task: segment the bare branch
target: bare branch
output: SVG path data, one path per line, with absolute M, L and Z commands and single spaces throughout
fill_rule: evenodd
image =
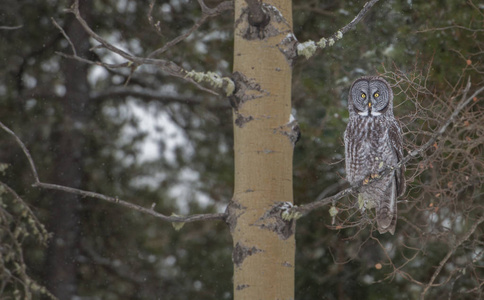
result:
M 0 30 L 15 30 L 20 29 L 24 26 L 22 25 L 18 25 L 16 26 L 0 26 Z
M 41 182 L 39 178 L 37 170 L 31 155 L 24 143 L 20 139 L 16 134 L 1 122 L 0 123 L 0 127 L 15 138 L 16 143 L 20 146 L 30 165 L 33 176 L 35 181 L 33 185 L 34 187 L 38 187 L 43 189 L 56 190 L 78 195 L 84 197 L 88 197 L 102 200 L 119 205 L 150 215 L 168 222 L 183 223 L 211 220 L 224 220 L 226 216 L 226 213 L 203 214 L 199 214 L 187 216 L 167 216 L 157 212 L 154 210 L 154 206 L 148 208 L 122 200 L 116 197 L 112 197 L 97 193 L 60 185 Z
M 378 1 L 379 0 L 372 0 L 368 2 L 367 2 L 362 9 L 352 21 L 343 27 L 339 30 L 342 34 L 345 34 L 356 26 L 369 11 Z
M 208 15 L 204 14 L 188 31 L 172 40 L 164 45 L 164 46 L 154 51 L 148 55 L 148 58 L 151 58 L 155 56 L 159 55 L 163 53 L 180 42 L 184 40 L 189 36 L 196 30 L 208 19 Z
M 148 59 L 163 53 L 180 42 L 184 40 L 189 36 L 203 24 L 208 18 L 217 16 L 227 10 L 233 10 L 233 1 L 226 1 L 221 3 L 214 8 L 208 8 L 202 0 L 198 0 L 202 10 L 202 17 L 185 33 L 175 38 L 166 44 L 162 47 L 154 51 L 148 55 Z
M 35 182 L 37 183 L 39 182 L 39 178 L 36 167 L 32 158 L 29 151 L 25 145 L 16 134 L 1 122 L 0 121 L 0 126 L 4 131 L 8 133 L 14 138 L 16 142 L 21 148 L 27 158 L 29 162 L 32 173 L 34 177 Z
M 155 28 L 155 30 L 159 36 L 163 36 L 163 34 L 161 32 L 161 30 L 160 21 L 156 22 L 156 23 L 154 22 L 152 14 L 155 3 L 156 0 L 151 0 L 149 6 L 148 16 L 148 20 L 151 26 Z
M 445 31 L 451 29 L 460 29 L 465 31 L 474 32 L 484 32 L 484 29 L 473 29 L 465 26 L 457 25 L 452 25 L 450 26 L 434 28 L 430 28 L 416 31 L 416 33 L 422 33 L 440 31 Z
M 56 28 L 58 28 L 61 33 L 68 42 L 70 45 L 73 52 L 73 55 L 77 57 L 77 52 L 73 43 L 67 34 L 61 26 L 56 22 L 54 18 L 51 18 L 51 20 Z
M 311 40 L 301 43 L 297 44 L 297 54 L 300 56 L 305 56 L 307 59 L 313 56 L 317 49 L 323 49 L 328 46 L 333 46 L 337 40 L 343 39 L 343 35 L 355 27 L 363 18 L 369 11 L 379 0 L 372 0 L 364 4 L 362 9 L 353 20 L 330 36 L 329 38 L 321 38 L 317 43 Z
M 167 216 L 162 214 L 155 211 L 153 207 L 149 208 L 144 207 L 115 197 L 107 196 L 103 194 L 87 191 L 59 185 L 47 183 L 37 182 L 32 186 L 39 187 L 45 189 L 56 190 L 78 195 L 83 197 L 87 197 L 92 198 L 103 200 L 111 203 L 118 204 L 127 208 L 131 209 L 150 215 L 168 222 L 181 222 L 186 223 L 198 221 L 215 220 L 223 220 L 226 215 L 225 213 L 203 214 L 199 214 L 187 216 Z

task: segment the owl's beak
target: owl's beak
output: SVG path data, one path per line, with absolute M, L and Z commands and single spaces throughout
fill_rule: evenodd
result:
M 369 109 L 370 108 L 371 108 L 372 105 L 370 101 L 368 104 Z

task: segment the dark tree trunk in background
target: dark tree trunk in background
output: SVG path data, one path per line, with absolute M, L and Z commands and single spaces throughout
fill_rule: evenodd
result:
M 83 153 L 85 146 L 85 139 L 83 133 L 83 128 L 86 123 L 89 86 L 87 78 L 88 65 L 71 59 L 62 59 L 62 70 L 65 86 L 65 95 L 59 111 L 59 122 L 54 130 L 52 145 L 55 159 L 51 174 L 52 182 L 62 185 L 77 188 L 81 188 L 83 173 Z M 79 197 L 72 194 L 58 192 L 53 194 L 49 231 L 54 233 L 49 245 L 46 266 L 46 285 L 53 294 L 60 299 L 70 299 L 77 293 L 77 262 L 80 240 L 80 204 Z M 66 25 L 65 31 L 73 43 L 79 56 L 86 57 L 89 49 L 89 37 L 76 20 L 72 18 Z M 89 22 L 90 1 L 80 1 L 80 9 L 85 19 Z

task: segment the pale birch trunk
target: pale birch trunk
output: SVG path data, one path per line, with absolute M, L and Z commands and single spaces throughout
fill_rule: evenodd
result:
M 291 84 L 292 60 L 291 55 L 283 52 L 285 43 L 292 42 L 292 13 L 291 1 L 285 0 L 264 1 L 263 11 L 270 17 L 269 22 L 258 27 L 249 25 L 248 17 L 249 13 L 247 3 L 252 1 L 236 0 L 235 6 L 234 78 L 237 87 L 235 96 L 231 98 L 234 109 L 235 188 L 232 202 L 228 210 L 234 248 L 234 298 L 238 300 L 243 299 L 294 299 L 294 278 L 295 256 L 294 221 L 283 221 L 279 209 L 273 207 L 276 202 L 293 202 L 292 172 L 293 142 L 291 129 L 288 124 L 291 112 Z

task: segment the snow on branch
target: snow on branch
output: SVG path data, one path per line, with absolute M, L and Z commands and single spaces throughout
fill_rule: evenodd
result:
M 379 0 L 371 0 L 364 5 L 362 9 L 353 20 L 332 35 L 328 38 L 323 37 L 317 42 L 311 40 L 301 43 L 297 44 L 297 53 L 299 56 L 303 56 L 307 59 L 313 56 L 317 49 L 322 49 L 333 46 L 335 42 L 342 39 L 343 35 L 355 27 L 368 12 Z

